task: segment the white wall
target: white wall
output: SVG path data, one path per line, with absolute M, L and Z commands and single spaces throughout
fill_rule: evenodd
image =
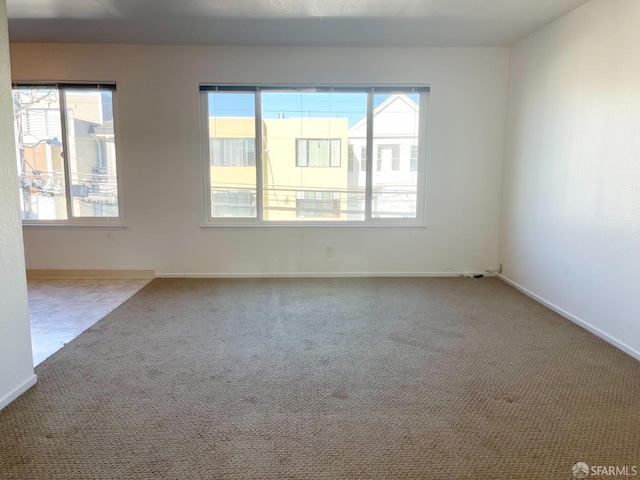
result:
M 0 223 L 1 227 L 0 232 L 0 410 L 33 384 L 36 380 L 33 369 L 24 258 L 18 196 L 16 187 L 17 169 L 15 154 L 11 84 L 6 8 L 5 0 L 0 0 Z
M 500 257 L 506 277 L 570 317 L 640 358 L 640 56 L 640 2 L 636 0 L 592 1 L 512 47 L 510 66 L 510 87 L 505 158 L 503 212 L 501 226 Z
M 39 269 L 154 269 L 160 274 L 187 274 L 414 273 L 479 271 L 497 266 L 500 189 L 507 91 L 508 49 L 496 48 L 372 49 L 266 48 L 16 44 L 12 46 L 13 73 L 16 80 L 97 80 L 117 82 L 116 132 L 122 172 L 122 195 L 126 229 L 34 228 L 25 229 L 27 266 Z M 202 201 L 199 100 L 198 87 L 201 82 L 340 84 L 432 84 L 430 100 L 426 229 L 308 228 L 201 229 Z M 326 246 L 333 246 L 334 258 L 325 258 Z

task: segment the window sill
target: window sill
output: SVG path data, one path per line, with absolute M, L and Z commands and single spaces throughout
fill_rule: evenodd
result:
M 427 229 L 429 225 L 414 223 L 379 223 L 375 222 L 371 223 L 330 223 L 326 222 L 322 223 L 275 222 L 263 223 L 247 223 L 201 224 L 200 228 L 205 230 L 226 229 L 271 229 L 294 228 L 301 229 L 310 228 L 315 229 L 319 228 L 328 229 L 407 229 L 413 230 Z
M 48 221 L 23 221 L 22 224 L 23 228 L 100 228 L 123 229 L 127 228 L 125 224 L 120 221 L 108 221 L 103 222 L 99 221 L 84 221 L 80 222 L 58 221 Z

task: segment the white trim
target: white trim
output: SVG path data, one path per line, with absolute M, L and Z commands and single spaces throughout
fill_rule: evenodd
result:
M 120 136 L 120 128 L 119 130 L 120 121 L 115 119 L 119 118 L 118 96 L 115 89 L 111 91 L 112 119 L 114 132 L 113 151 L 115 158 L 116 177 L 117 189 L 117 200 L 118 214 L 119 224 L 124 227 L 125 222 L 123 209 L 124 201 L 123 193 L 124 189 L 122 188 L 124 175 L 122 171 L 121 154 L 121 148 L 119 140 Z M 101 101 L 101 109 L 103 105 Z M 96 217 L 99 218 L 106 218 L 104 217 Z
M 33 375 L 6 395 L 0 399 L 0 411 L 6 407 L 21 395 L 24 393 L 34 385 L 35 385 L 37 381 L 37 377 L 34 373 Z
M 202 188 L 203 206 L 202 215 L 203 213 L 202 225 L 207 225 L 211 216 L 211 190 L 210 167 L 211 163 L 210 156 L 210 143 L 209 138 L 210 134 L 209 115 L 208 111 L 209 107 L 209 97 L 207 92 L 199 92 L 200 98 L 200 103 L 201 115 L 200 119 L 201 125 L 201 151 L 202 175 L 203 183 Z
M 329 278 L 334 277 L 339 278 L 360 277 L 365 278 L 388 277 L 444 277 L 448 278 L 455 277 L 462 277 L 476 272 L 275 272 L 251 272 L 249 273 L 156 273 L 156 278 Z M 486 277 L 493 276 L 492 274 L 482 273 Z
M 245 229 L 249 228 L 266 229 L 271 228 L 280 229 L 284 227 L 299 228 L 299 229 L 320 227 L 326 229 L 330 229 L 355 228 L 359 229 L 366 228 L 407 229 L 425 229 L 430 226 L 420 223 L 413 219 L 374 218 L 369 221 L 344 221 L 340 222 L 332 221 L 319 222 L 309 221 L 257 221 L 253 219 L 234 218 L 228 219 L 221 218 L 221 223 L 217 224 L 201 224 L 200 229 Z
M 263 129 L 264 127 L 262 117 L 262 101 L 261 92 L 257 91 L 254 95 L 254 109 L 255 141 L 255 168 L 256 178 L 255 182 L 256 199 L 255 203 L 256 209 L 256 216 L 254 221 L 260 222 L 264 221 L 264 191 L 263 160 L 262 156 L 263 148 Z M 212 199 L 211 198 L 211 180 L 209 180 L 209 206 L 211 206 Z M 208 221 L 215 225 L 216 219 L 212 218 L 210 211 Z M 207 127 L 209 124 L 209 118 L 207 115 Z M 210 137 L 209 128 L 208 131 L 208 137 Z
M 74 199 L 71 190 L 71 186 L 73 182 L 73 178 L 71 174 L 70 162 L 71 154 L 69 142 L 68 119 L 67 115 L 69 114 L 66 102 L 67 89 L 57 86 L 62 142 L 62 155 L 65 186 L 65 203 L 67 215 L 67 219 L 82 218 L 80 217 L 75 217 L 73 213 L 73 203 Z
M 65 270 L 47 269 L 27 269 L 26 273 L 28 279 L 117 279 L 151 279 L 155 278 L 155 270 L 111 270 L 69 269 Z
M 364 119 L 360 120 L 358 123 L 365 121 L 366 131 L 365 150 L 366 154 L 365 181 L 365 202 L 364 221 L 370 223 L 372 219 L 373 201 L 373 172 L 374 162 L 373 158 L 374 118 L 374 94 L 370 91 L 367 95 L 367 113 Z M 358 178 L 360 178 L 360 172 L 358 172 Z
M 29 228 L 101 228 L 125 229 L 128 227 L 119 221 L 110 221 L 107 219 L 115 219 L 118 217 L 76 217 L 72 220 L 22 220 L 22 228 Z M 80 218 L 86 218 L 87 221 L 77 220 Z M 105 221 L 96 220 L 99 218 L 105 218 Z
M 430 94 L 421 94 L 419 98 L 420 103 L 419 108 L 418 158 L 417 162 L 416 209 L 416 221 L 422 224 L 426 225 L 427 219 L 427 185 L 428 153 L 429 131 L 428 125 L 430 110 Z
M 635 359 L 640 361 L 640 351 L 636 350 L 624 342 L 619 340 L 596 327 L 592 325 L 588 322 L 572 314 L 558 306 L 548 301 L 510 279 L 501 274 L 497 274 L 497 277 L 506 283 L 555 312 L 602 339 L 608 343 L 629 355 Z

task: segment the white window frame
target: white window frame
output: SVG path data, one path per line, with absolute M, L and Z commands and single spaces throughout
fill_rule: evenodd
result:
M 304 228 L 311 227 L 333 228 L 354 227 L 360 228 L 419 227 L 426 227 L 426 188 L 427 166 L 428 122 L 430 91 L 429 85 L 342 86 L 292 85 L 266 85 L 262 86 L 235 84 L 216 84 L 202 83 L 200 87 L 202 172 L 203 186 L 202 194 L 204 210 L 201 228 L 240 228 L 253 227 L 257 228 L 290 227 Z M 297 91 L 307 92 L 367 93 L 367 119 L 366 164 L 365 219 L 361 221 L 324 221 L 316 222 L 307 220 L 285 221 L 263 220 L 263 208 L 262 161 L 262 138 L 261 91 Z M 229 92 L 255 95 L 255 103 L 256 185 L 256 218 L 217 218 L 211 216 L 211 177 L 209 143 L 209 113 L 208 94 L 212 92 Z M 376 218 L 372 216 L 373 200 L 373 178 L 375 163 L 373 143 L 373 127 L 374 95 L 385 93 L 418 93 L 420 97 L 419 121 L 416 214 L 415 218 Z
M 122 179 L 121 158 L 118 141 L 114 141 L 116 170 L 116 179 L 118 190 L 118 217 L 73 217 L 72 212 L 73 197 L 71 193 L 71 171 L 68 157 L 69 145 L 66 106 L 66 98 L 63 92 L 69 90 L 103 90 L 111 92 L 113 113 L 114 133 L 115 138 L 119 138 L 117 118 L 116 83 L 111 81 L 101 82 L 76 82 L 60 81 L 52 82 L 30 81 L 14 81 L 11 89 L 29 88 L 40 89 L 57 89 L 59 93 L 59 109 L 61 124 L 61 137 L 63 161 L 65 180 L 65 192 L 67 215 L 67 219 L 22 219 L 22 227 L 125 227 L 122 209 Z M 16 153 L 18 148 L 16 137 Z

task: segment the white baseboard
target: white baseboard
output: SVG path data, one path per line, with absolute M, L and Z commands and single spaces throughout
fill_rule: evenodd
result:
M 67 269 L 63 270 L 49 269 L 27 269 L 27 278 L 30 279 L 151 279 L 155 278 L 155 270 L 91 270 L 83 269 L 77 270 Z
M 0 399 L 0 410 L 4 409 L 7 406 L 34 385 L 35 385 L 37 381 L 37 377 L 34 373 L 33 375 L 20 385 L 6 395 Z
M 460 277 L 474 272 L 298 272 L 294 273 L 156 273 L 156 278 L 329 278 L 334 277 L 338 278 L 361 277 L 432 277 Z M 482 273 L 486 277 L 495 275 L 488 273 Z
M 572 314 L 534 293 L 510 279 L 499 273 L 497 277 L 543 305 L 604 340 L 620 350 L 626 353 L 637 360 L 640 360 L 640 352 L 623 342 L 615 338 L 584 320 Z

